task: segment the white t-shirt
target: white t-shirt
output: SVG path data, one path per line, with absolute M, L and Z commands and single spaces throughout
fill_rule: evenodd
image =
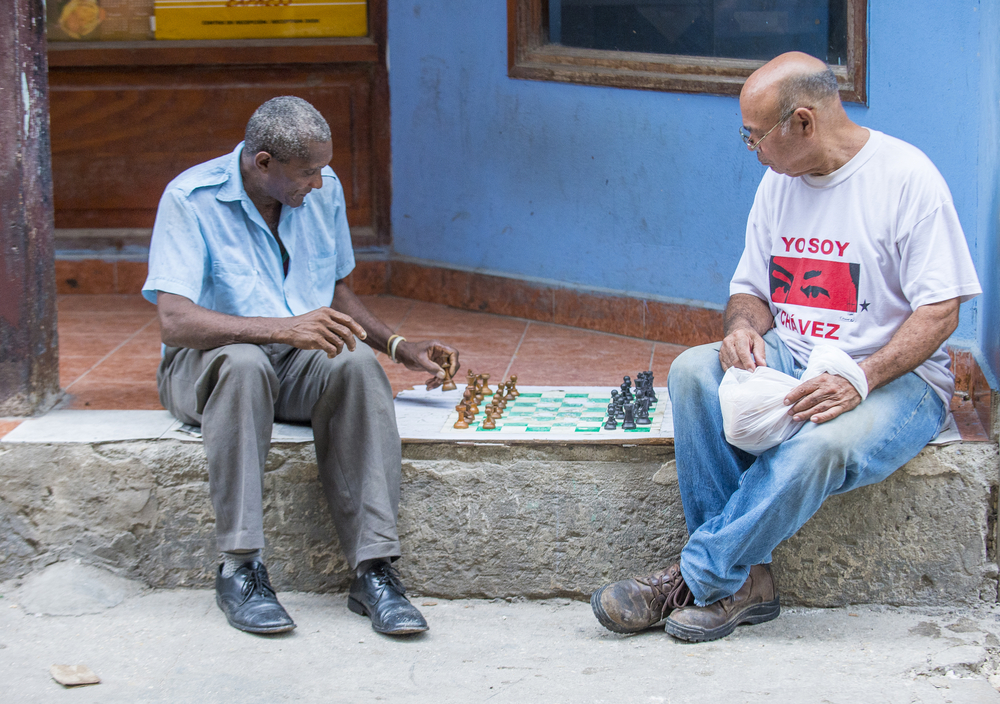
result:
M 848 162 L 830 175 L 790 177 L 768 170 L 761 181 L 748 219 L 745 249 L 730 286 L 730 294 L 751 294 L 769 302 L 778 334 L 797 360 L 804 366 L 815 343 L 833 344 L 860 361 L 884 346 L 916 307 L 958 297 L 963 303 L 982 292 L 947 184 L 930 160 L 915 146 L 871 129 L 867 144 Z M 914 371 L 930 385 L 948 406 L 955 389 L 948 355 L 943 346 Z

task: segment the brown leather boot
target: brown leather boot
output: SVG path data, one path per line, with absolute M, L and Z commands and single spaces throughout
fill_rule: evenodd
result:
M 776 584 L 769 565 L 752 565 L 747 581 L 734 595 L 722 599 L 704 607 L 690 606 L 673 612 L 665 623 L 665 631 L 678 639 L 695 642 L 709 641 L 728 636 L 740 623 L 757 624 L 778 618 L 780 607 Z
M 678 563 L 646 577 L 625 580 L 605 585 L 592 594 L 591 603 L 595 616 L 607 629 L 620 633 L 633 633 L 652 627 L 662 620 L 673 610 L 693 603 L 693 596 L 684 581 Z

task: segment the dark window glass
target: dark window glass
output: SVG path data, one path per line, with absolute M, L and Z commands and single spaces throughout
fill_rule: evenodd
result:
M 835 65 L 847 65 L 847 0 L 641 0 L 548 0 L 549 41 L 554 44 L 587 49 L 759 60 L 768 60 L 781 53 L 792 50 L 802 51 Z

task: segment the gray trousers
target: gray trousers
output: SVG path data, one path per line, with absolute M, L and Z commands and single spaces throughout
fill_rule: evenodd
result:
M 319 474 L 343 550 L 353 571 L 361 561 L 400 556 L 397 522 L 401 471 L 401 449 L 389 381 L 371 349 L 360 341 L 355 352 L 344 351 L 331 360 L 321 351 L 306 351 L 280 344 L 262 345 L 237 344 L 204 351 L 182 348 L 167 348 L 157 374 L 160 402 L 179 420 L 201 426 L 209 470 L 210 493 L 216 516 L 216 532 L 219 551 L 253 550 L 264 547 L 262 496 L 264 470 L 274 420 L 311 423 L 314 434 Z

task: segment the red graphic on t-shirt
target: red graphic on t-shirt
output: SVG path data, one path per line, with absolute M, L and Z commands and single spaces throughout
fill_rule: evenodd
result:
M 769 267 L 770 290 L 772 302 L 853 312 L 857 310 L 860 264 L 855 263 L 799 258 L 771 256 Z

